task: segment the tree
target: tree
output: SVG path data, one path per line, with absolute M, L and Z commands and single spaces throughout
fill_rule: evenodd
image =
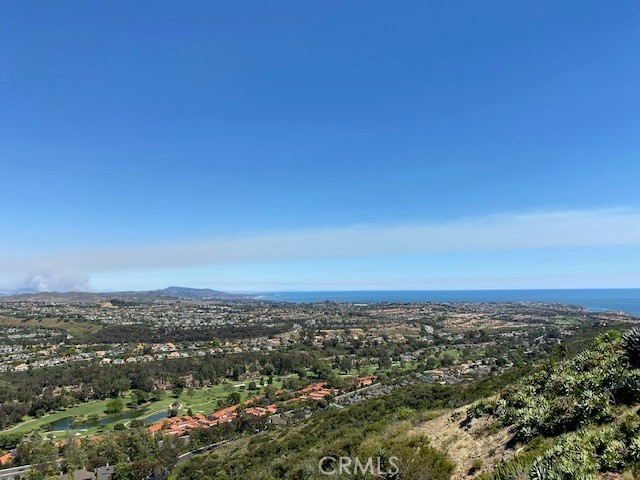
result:
M 431 370 L 435 368 L 437 364 L 437 360 L 435 356 L 433 355 L 429 355 L 426 359 L 425 365 L 426 369 Z
M 444 355 L 443 353 L 441 360 L 440 359 L 441 364 L 443 367 L 447 367 L 453 365 L 454 361 L 454 359 L 449 353 L 445 353 Z
M 379 356 L 378 366 L 380 370 L 384 369 L 389 368 L 392 366 L 392 362 L 391 358 L 387 355 L 383 354 Z
M 22 435 L 17 433 L 5 433 L 0 435 L 0 449 L 10 450 L 19 444 L 22 440 Z
M 301 365 L 299 365 L 295 367 L 295 370 L 298 375 L 300 380 L 303 380 L 307 378 L 307 372 L 305 367 Z
M 166 391 L 161 389 L 155 389 L 157 390 L 153 390 L 150 396 L 150 401 L 155 402 L 163 400 L 166 396 Z
M 72 472 L 78 469 L 83 468 L 87 465 L 88 459 L 86 451 L 80 444 L 79 440 L 75 438 L 72 433 L 67 436 L 64 446 L 61 453 L 63 458 L 62 467 L 65 472 Z
M 340 364 L 340 369 L 343 373 L 348 374 L 352 366 L 352 360 L 345 356 L 341 359 Z
M 226 402 L 228 406 L 230 406 L 238 404 L 241 400 L 241 394 L 237 392 L 233 392 L 227 397 Z
M 24 480 L 55 480 L 60 477 L 56 474 L 58 473 L 54 468 L 49 465 L 37 465 L 34 469 L 27 473 Z
M 326 380 L 327 380 L 327 385 L 331 388 L 335 388 L 339 390 L 343 390 L 347 388 L 348 386 L 348 381 L 346 378 L 336 375 L 331 374 Z
M 271 385 L 268 385 L 265 389 L 265 397 L 273 404 L 276 400 L 276 392 L 275 388 Z
M 140 405 L 148 401 L 148 395 L 147 393 L 142 391 L 143 390 L 134 389 L 131 393 L 131 399 L 132 403 L 136 406 Z
M 321 360 L 317 360 L 311 367 L 312 371 L 316 374 L 318 378 L 327 378 L 333 372 L 327 362 Z
M 235 366 L 232 371 L 232 372 L 231 376 L 232 380 L 239 380 L 239 377 L 245 373 L 245 369 L 240 367 L 241 366 Z
M 112 395 L 119 396 L 131 388 L 130 381 L 126 378 L 118 378 L 113 381 L 111 391 Z
M 129 426 L 131 429 L 140 428 L 144 426 L 144 421 L 135 418 L 130 421 Z
M 16 459 L 18 464 L 26 464 L 37 465 L 39 471 L 43 471 L 52 466 L 56 459 L 57 455 L 57 449 L 52 443 L 46 440 L 37 432 L 34 432 L 29 439 L 19 444 L 17 448 Z
M 109 460 L 105 457 L 101 456 L 92 456 L 94 457 L 90 458 L 87 464 L 87 469 L 93 471 L 94 471 L 98 468 L 106 465 L 109 464 Z
M 114 468 L 114 472 L 110 480 L 134 480 L 131 468 L 129 464 L 130 463 L 123 462 L 116 464 Z
M 109 401 L 106 406 L 105 413 L 108 414 L 115 414 L 120 413 L 123 411 L 124 405 L 121 399 L 115 399 L 110 401 Z
M 131 467 L 132 478 L 135 480 L 142 480 L 146 479 L 153 473 L 154 465 L 146 459 L 142 459 L 137 461 L 132 462 Z
M 568 354 L 568 348 L 566 344 L 567 343 L 562 342 L 555 345 L 554 350 L 554 356 L 560 360 L 565 360 Z

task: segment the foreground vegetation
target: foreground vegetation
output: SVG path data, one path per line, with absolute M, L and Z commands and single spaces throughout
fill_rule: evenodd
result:
M 609 332 L 598 337 L 592 349 L 579 354 L 571 360 L 558 365 L 550 364 L 540 371 L 505 389 L 497 400 L 475 402 L 468 410 L 468 421 L 485 416 L 493 417 L 500 426 L 511 428 L 514 441 L 524 444 L 523 453 L 497 466 L 492 478 L 502 480 L 523 478 L 540 479 L 591 479 L 605 473 L 629 473 L 636 476 L 640 473 L 640 417 L 637 412 L 637 406 L 640 402 L 640 369 L 634 353 L 640 348 L 637 338 L 639 331 L 634 329 L 624 337 L 617 332 Z
M 464 385 L 415 384 L 399 389 L 388 396 L 368 401 L 340 411 L 328 410 L 300 423 L 281 430 L 263 432 L 231 443 L 210 454 L 193 459 L 173 472 L 173 479 L 197 480 L 235 478 L 275 479 L 324 478 L 318 468 L 318 460 L 324 456 L 373 457 L 397 457 L 402 479 L 448 479 L 454 474 L 455 466 L 448 456 L 446 445 L 435 445 L 419 426 L 442 413 L 442 409 L 450 409 L 472 402 L 461 422 L 452 417 L 451 422 L 464 428 L 481 417 L 493 423 L 488 430 L 506 429 L 509 433 L 507 444 L 489 446 L 492 451 L 502 448 L 512 452 L 508 459 L 487 470 L 479 458 L 456 479 L 479 474 L 486 479 L 506 480 L 524 479 L 594 479 L 606 473 L 638 475 L 640 471 L 640 416 L 636 413 L 640 400 L 640 370 L 633 360 L 634 345 L 640 352 L 640 345 L 632 334 L 623 338 L 620 332 L 612 330 L 596 337 L 591 350 L 582 351 L 569 361 L 562 358 L 567 352 L 560 349 L 557 357 L 525 375 L 518 368 L 505 374 Z
M 522 376 L 523 371 L 516 369 L 506 374 L 463 385 L 415 384 L 400 388 L 386 396 L 369 400 L 342 410 L 332 409 L 323 411 L 300 423 L 280 429 L 268 430 L 225 446 L 211 454 L 195 458 L 174 472 L 173 479 L 194 480 L 236 478 L 294 479 L 299 478 L 327 478 L 318 469 L 318 460 L 324 456 L 399 457 L 399 467 L 403 472 L 402 479 L 448 479 L 454 467 L 445 453 L 431 446 L 427 437 L 405 435 L 407 430 L 441 409 L 460 406 L 487 395 Z

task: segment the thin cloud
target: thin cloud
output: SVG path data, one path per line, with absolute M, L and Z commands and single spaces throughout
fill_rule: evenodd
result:
M 73 279 L 73 284 L 85 284 L 85 277 L 97 273 L 129 270 L 190 267 L 195 266 L 251 262 L 418 255 L 458 252 L 499 251 L 545 248 L 621 246 L 640 245 L 640 211 L 636 209 L 606 209 L 602 210 L 563 211 L 468 218 L 448 222 L 383 226 L 379 225 L 364 225 L 264 233 L 259 235 L 219 238 L 200 242 L 125 248 L 95 249 L 73 252 L 55 252 L 35 258 L 0 258 L 0 269 L 4 276 L 40 278 L 42 285 L 49 285 L 48 278 L 56 278 L 56 284 L 64 284 L 66 276 Z

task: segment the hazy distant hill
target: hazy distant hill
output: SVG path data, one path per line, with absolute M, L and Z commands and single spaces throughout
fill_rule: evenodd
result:
M 231 297 L 236 298 L 240 297 L 245 298 L 249 295 L 244 295 L 232 294 L 207 288 L 199 289 L 175 286 L 171 286 L 161 290 L 157 290 L 154 292 L 162 296 L 177 296 L 183 298 L 205 299 L 218 298 L 227 298 Z
M 18 295 L 26 293 L 35 293 L 38 291 L 34 288 L 30 287 L 25 287 L 27 288 L 21 288 L 12 290 L 4 289 L 0 289 L 0 296 L 14 295 Z
M 255 297 L 250 295 L 234 294 L 208 289 L 200 289 L 172 286 L 165 289 L 146 291 L 107 292 L 103 293 L 81 292 L 43 292 L 11 294 L 11 293 L 0 296 L 0 301 L 9 301 L 58 302 L 81 303 L 97 303 L 117 299 L 136 301 L 188 300 L 211 301 L 220 300 L 243 301 L 251 300 Z
M 209 289 L 200 289 L 175 286 L 171 286 L 167 288 L 158 290 L 137 292 L 120 292 L 108 294 L 103 294 L 113 298 L 130 297 L 149 299 L 175 299 L 198 300 L 247 300 L 255 298 L 251 295 L 235 294 Z

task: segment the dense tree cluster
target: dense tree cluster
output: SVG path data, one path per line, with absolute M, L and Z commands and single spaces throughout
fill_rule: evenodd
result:
M 75 404 L 95 399 L 116 398 L 130 389 L 148 393 L 154 391 L 157 384 L 173 384 L 177 389 L 186 387 L 185 377 L 201 383 L 208 381 L 215 383 L 224 378 L 236 379 L 248 370 L 263 371 L 267 374 L 283 375 L 294 372 L 298 367 L 309 367 L 318 359 L 304 350 L 266 353 L 250 352 L 217 356 L 207 355 L 203 356 L 115 366 L 77 363 L 64 366 L 30 370 L 26 372 L 13 372 L 0 375 L 0 428 L 4 428 L 20 421 L 24 415 L 40 416 L 48 412 L 65 409 Z
M 213 338 L 229 340 L 272 336 L 282 333 L 290 329 L 291 325 L 284 324 L 267 326 L 259 323 L 244 323 L 242 324 L 225 324 L 213 326 L 201 326 L 188 328 L 183 326 L 169 327 L 155 327 L 143 324 L 125 325 L 112 325 L 104 327 L 98 332 L 86 335 L 76 340 L 77 343 L 101 344 L 124 343 L 124 342 L 135 343 L 192 342 L 209 341 Z
M 38 480 L 45 479 L 60 469 L 64 472 L 73 472 L 80 468 L 94 469 L 109 464 L 116 466 L 116 471 L 111 480 L 143 480 L 153 473 L 158 480 L 167 479 L 176 462 L 178 454 L 185 446 L 184 440 L 168 436 L 162 438 L 154 437 L 145 429 L 140 427 L 127 430 L 113 436 L 96 440 L 79 440 L 72 433 L 62 442 L 56 445 L 36 432 L 18 445 L 14 461 L 15 465 L 33 465 L 35 470 L 30 473 L 30 480 Z M 62 463 L 57 462 L 58 455 L 62 455 Z

